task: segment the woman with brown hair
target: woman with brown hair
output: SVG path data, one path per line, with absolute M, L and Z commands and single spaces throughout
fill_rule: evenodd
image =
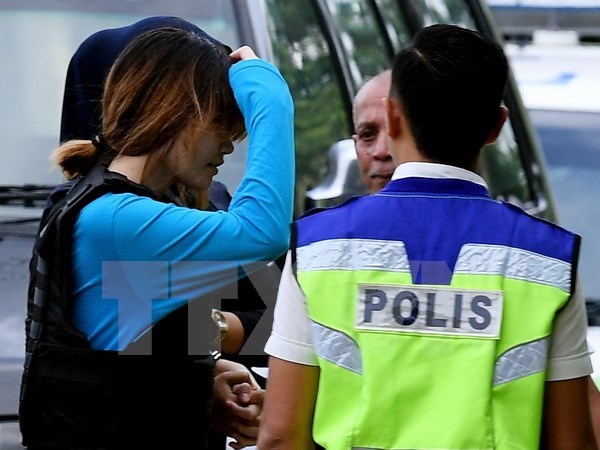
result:
M 282 254 L 288 246 L 292 207 L 293 175 L 293 105 L 288 87 L 275 66 L 257 58 L 249 47 L 242 47 L 229 55 L 214 43 L 187 31 L 166 28 L 145 32 L 129 44 L 116 61 L 106 81 L 102 106 L 102 134 L 92 141 L 78 140 L 62 144 L 55 159 L 69 178 L 87 172 L 45 218 L 36 250 L 38 267 L 31 267 L 40 280 L 51 280 L 29 301 L 27 352 L 20 411 L 24 445 L 32 446 L 103 448 L 154 445 L 189 445 L 204 449 L 214 362 L 206 345 L 212 333 L 209 305 L 200 300 L 243 275 L 241 268 L 252 270 Z M 158 200 L 175 183 L 198 190 L 205 190 L 233 147 L 232 141 L 248 133 L 249 139 L 247 170 L 227 212 L 199 211 Z

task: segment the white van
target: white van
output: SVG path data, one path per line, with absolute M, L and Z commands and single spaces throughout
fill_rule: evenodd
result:
M 487 0 L 494 14 L 496 22 L 507 41 L 531 41 L 537 30 L 573 30 L 581 43 L 600 42 L 600 0 Z
M 600 278 L 598 274 L 598 261 L 600 251 L 600 45 L 581 45 L 565 32 L 543 32 L 538 35 L 534 44 L 522 46 L 510 44 L 506 48 L 522 97 L 540 141 L 559 223 L 581 235 L 580 278 L 588 309 L 589 327 L 589 340 L 595 352 L 592 356 L 596 381 L 600 383 Z

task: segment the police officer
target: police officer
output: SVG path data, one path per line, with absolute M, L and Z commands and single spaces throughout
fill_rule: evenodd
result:
M 258 443 L 260 449 L 311 449 L 316 442 L 328 450 L 422 448 L 468 449 L 481 448 L 510 449 L 596 449 L 587 400 L 587 381 L 592 369 L 586 342 L 586 320 L 583 299 L 574 293 L 580 238 L 572 232 L 529 215 L 515 206 L 492 199 L 482 178 L 474 171 L 483 145 L 494 142 L 509 112 L 501 104 L 507 76 L 507 62 L 500 45 L 480 34 L 457 26 L 433 25 L 418 32 L 412 45 L 396 55 L 386 113 L 391 152 L 398 165 L 390 183 L 378 194 L 356 199 L 329 210 L 309 214 L 296 222 L 295 246 L 288 255 L 277 302 L 273 332 L 265 350 L 270 354 L 269 380 Z

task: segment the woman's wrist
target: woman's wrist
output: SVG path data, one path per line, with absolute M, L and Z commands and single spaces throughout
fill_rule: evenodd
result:
M 245 342 L 245 332 L 241 321 L 238 316 L 231 312 L 221 311 L 227 323 L 227 331 L 221 341 L 221 351 L 228 354 L 237 354 L 243 346 Z

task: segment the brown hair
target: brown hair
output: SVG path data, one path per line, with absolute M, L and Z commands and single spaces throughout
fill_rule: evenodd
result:
M 160 149 L 167 152 L 174 139 L 183 132 L 189 130 L 197 131 L 209 129 L 225 134 L 233 140 L 241 139 L 245 133 L 243 118 L 234 97 L 229 81 L 228 71 L 231 61 L 223 48 L 191 32 L 173 28 L 162 28 L 146 32 L 135 38 L 118 57 L 110 71 L 105 84 L 102 106 L 102 143 L 78 140 L 66 142 L 55 152 L 54 159 L 68 178 L 84 174 L 98 161 L 103 149 L 108 147 L 118 154 L 136 156 L 152 153 Z

